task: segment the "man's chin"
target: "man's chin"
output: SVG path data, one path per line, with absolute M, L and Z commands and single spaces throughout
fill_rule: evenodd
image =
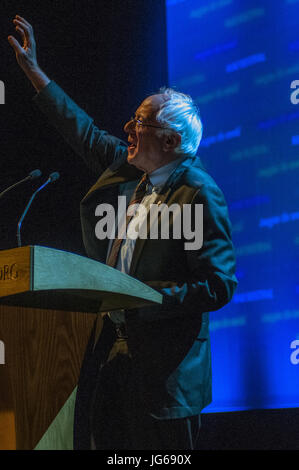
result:
M 146 171 L 143 167 L 141 161 L 142 160 L 138 154 L 134 154 L 132 155 L 128 154 L 127 158 L 127 162 L 132 165 L 136 167 L 138 169 L 145 172 Z
M 138 163 L 138 154 L 132 153 L 134 154 L 130 155 L 130 152 L 127 157 L 127 159 L 128 163 L 134 165 L 135 167 Z
M 129 154 L 128 154 L 127 158 L 127 162 L 129 163 L 133 163 L 132 162 L 134 158 L 134 156 L 133 156 Z

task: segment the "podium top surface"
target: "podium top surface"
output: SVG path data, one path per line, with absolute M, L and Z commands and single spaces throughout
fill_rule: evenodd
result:
M 79 311 L 90 313 L 120 309 L 130 309 L 157 303 L 162 304 L 162 294 L 156 291 L 140 281 L 107 265 L 80 255 L 61 250 L 40 246 L 28 246 L 24 247 L 0 251 L 0 304 L 13 305 L 36 308 L 43 308 L 59 310 Z

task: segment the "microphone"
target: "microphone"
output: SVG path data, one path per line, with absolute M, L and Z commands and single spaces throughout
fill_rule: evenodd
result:
M 41 176 L 42 173 L 41 172 L 39 169 L 38 169 L 31 171 L 31 172 L 27 178 L 34 179 L 35 179 Z
M 54 172 L 49 175 L 48 180 L 35 191 L 31 197 L 20 219 L 19 220 L 17 228 L 17 235 L 18 247 L 21 247 L 21 234 L 20 234 L 22 223 L 34 199 L 38 192 L 39 192 L 46 186 L 50 183 L 52 183 L 58 180 L 60 176 L 59 172 Z
M 41 176 L 42 172 L 38 169 L 31 171 L 27 177 L 26 177 L 14 184 L 9 187 L 2 192 L 0 194 L 0 198 L 3 196 L 12 189 L 16 187 L 26 181 L 35 179 Z
M 59 179 L 60 175 L 58 172 L 54 172 L 50 174 L 49 177 L 50 182 L 54 182 Z

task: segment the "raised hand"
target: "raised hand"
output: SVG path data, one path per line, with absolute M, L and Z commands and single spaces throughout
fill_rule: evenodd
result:
M 19 42 L 12 36 L 8 36 L 8 41 L 13 48 L 16 54 L 16 58 L 18 63 L 22 69 L 26 72 L 30 69 L 31 70 L 38 67 L 36 55 L 36 46 L 33 29 L 31 25 L 25 19 L 18 15 L 17 14 L 13 22 L 16 30 L 20 35 L 22 39 L 23 45 L 21 46 Z
M 14 36 L 9 36 L 8 41 L 14 50 L 18 64 L 23 70 L 38 92 L 50 82 L 50 80 L 38 65 L 36 54 L 36 44 L 33 29 L 31 25 L 27 20 L 17 14 L 13 21 L 16 31 L 20 34 L 22 41 L 22 47 Z

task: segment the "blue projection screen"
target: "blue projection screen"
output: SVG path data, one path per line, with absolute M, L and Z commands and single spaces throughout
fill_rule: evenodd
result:
M 197 0 L 167 0 L 167 21 L 169 76 L 169 85 L 191 95 L 198 106 L 204 124 L 204 135 L 198 152 L 205 167 L 224 192 L 229 208 L 237 259 L 237 274 L 239 285 L 231 303 L 222 309 L 210 314 L 213 374 L 213 403 L 204 411 L 214 412 L 262 408 L 299 407 L 299 287 L 298 272 L 299 232 L 299 87 L 299 44 L 299 0 L 248 1 L 226 0 L 201 1 Z

